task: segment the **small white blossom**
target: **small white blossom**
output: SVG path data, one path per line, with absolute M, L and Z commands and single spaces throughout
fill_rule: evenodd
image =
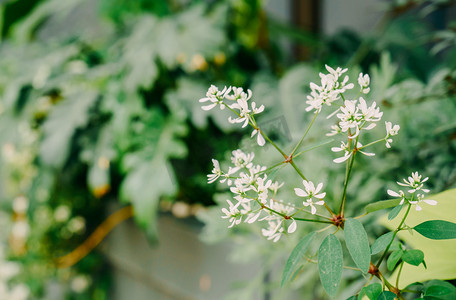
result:
M 220 166 L 218 160 L 214 159 L 212 159 L 212 160 L 214 167 L 212 171 L 212 174 L 208 174 L 207 176 L 208 178 L 208 182 L 209 184 L 215 182 L 219 177 L 223 175 L 223 173 L 220 168 Z
M 319 193 L 323 186 L 323 183 L 319 183 L 316 188 L 313 182 L 309 181 L 303 180 L 303 183 L 305 190 L 304 190 L 300 188 L 294 188 L 295 192 L 297 196 L 302 197 L 308 198 L 307 200 L 303 201 L 303 205 L 307 207 L 308 206 L 312 207 L 311 208 L 311 213 L 314 214 L 316 213 L 316 207 L 313 205 L 324 205 L 325 202 L 322 200 L 325 196 L 326 194 L 325 192 L 321 193 Z M 312 199 L 313 197 L 319 199 L 319 201 L 313 202 Z
M 426 203 L 426 204 L 434 206 L 437 205 L 437 201 L 429 199 L 424 199 L 424 195 L 422 194 L 418 194 L 416 195 L 417 199 L 413 201 L 409 201 L 410 204 L 415 205 L 415 206 L 416 211 L 420 211 L 423 209 L 418 204 L 422 202 Z
M 428 193 L 430 191 L 427 189 L 423 189 L 423 183 L 427 181 L 428 177 L 421 180 L 422 176 L 417 173 L 419 172 L 413 172 L 407 179 L 403 179 L 404 182 L 397 182 L 398 185 L 413 188 L 407 191 L 411 194 L 410 198 L 406 197 L 405 193 L 401 189 L 398 194 L 397 192 L 391 190 L 387 190 L 387 193 L 391 196 L 396 197 L 400 197 L 401 201 L 398 205 L 402 205 L 406 200 L 409 204 L 414 205 L 416 210 L 419 211 L 423 208 L 418 204 L 423 202 L 429 205 L 436 205 L 437 201 L 429 199 L 424 199 L 424 194 L 415 193 L 416 191 L 420 191 L 424 193 Z
M 353 150 L 350 150 L 349 148 L 349 144 L 342 141 L 340 147 L 333 147 L 330 149 L 334 152 L 337 152 L 344 151 L 344 156 L 333 160 L 336 163 L 341 163 L 347 160 L 353 154 Z M 360 150 L 358 150 L 364 146 L 359 142 L 358 142 L 356 147 L 358 148 L 357 152 L 359 152 L 367 156 L 373 156 L 376 154 L 374 153 L 365 152 Z
M 235 168 L 233 168 L 233 172 L 235 172 L 240 169 L 246 168 L 250 168 L 254 165 L 253 164 L 252 162 L 255 156 L 256 155 L 252 152 L 248 154 L 244 153 L 242 150 L 238 149 L 233 151 L 232 150 L 231 162 L 234 164 Z
M 399 190 L 399 193 L 396 192 L 392 190 L 388 189 L 387 192 L 390 196 L 394 197 L 401 198 L 401 200 L 399 204 L 400 205 L 402 205 L 404 203 L 405 199 L 405 193 L 401 190 Z
M 263 136 L 259 130 L 260 129 L 254 129 L 252 132 L 251 137 L 255 137 L 253 136 L 257 135 L 257 142 L 259 146 L 264 146 L 265 144 L 265 140 Z
M 320 111 L 323 104 L 331 106 L 332 102 L 336 101 L 340 99 L 340 94 L 345 92 L 345 91 L 354 87 L 352 83 L 347 84 L 349 77 L 345 76 L 342 81 L 339 81 L 340 76 L 348 70 L 339 67 L 335 70 L 332 68 L 326 65 L 326 68 L 329 74 L 320 73 L 321 84 L 320 86 L 314 83 L 310 83 L 311 92 L 307 99 L 306 103 L 309 105 L 306 109 L 306 111 L 314 110 L 318 112 Z
M 423 189 L 423 183 L 427 181 L 430 177 L 427 177 L 422 180 L 421 181 L 422 176 L 417 173 L 419 172 L 413 172 L 411 177 L 410 175 L 407 179 L 403 179 L 404 183 L 400 182 L 396 183 L 402 186 L 411 187 L 411 189 L 407 191 L 410 193 L 414 193 L 416 191 L 420 190 L 425 193 L 427 193 L 430 191 L 427 189 Z
M 242 215 L 239 209 L 237 207 L 239 206 L 233 205 L 233 203 L 229 200 L 227 200 L 227 202 L 229 206 L 229 208 L 222 208 L 222 212 L 226 215 L 222 216 L 222 218 L 227 218 L 231 224 L 230 225 L 228 228 L 230 228 L 241 223 L 242 219 Z
M 326 136 L 333 136 L 338 134 L 342 132 L 342 130 L 340 126 L 338 125 L 332 125 L 331 128 L 331 132 L 326 134 Z
M 235 101 L 239 99 L 241 99 L 245 101 L 248 101 L 252 96 L 252 92 L 249 88 L 247 91 L 247 93 L 245 93 L 242 87 L 231 87 L 233 94 L 226 93 L 225 98 L 229 100 Z
M 225 103 L 224 105 L 223 100 L 231 90 L 231 87 L 227 88 L 226 85 L 223 90 L 219 91 L 217 87 L 213 85 L 211 85 L 206 94 L 206 97 L 204 98 L 199 99 L 199 103 L 203 103 L 208 101 L 213 103 L 203 106 L 202 107 L 203 110 L 210 110 L 216 106 L 218 104 L 220 105 L 220 109 L 224 110 L 225 106 Z
M 397 135 L 400 128 L 400 126 L 399 125 L 395 125 L 393 126 L 391 122 L 385 122 L 386 130 L 386 134 L 385 138 L 386 146 L 387 148 L 391 148 L 390 142 L 391 144 L 393 140 L 390 137 Z
M 370 83 L 370 78 L 368 74 L 366 74 L 360 73 L 358 79 L 358 84 L 360 85 L 361 91 L 362 93 L 367 94 L 369 93 L 370 89 L 369 85 Z
M 277 181 L 276 181 L 270 185 L 269 188 L 272 192 L 273 190 L 274 195 L 277 194 L 278 189 L 280 189 L 284 184 L 284 182 L 280 183 Z
M 275 220 L 269 220 L 268 223 L 268 228 L 266 229 L 263 228 L 262 231 L 263 236 L 267 237 L 268 240 L 273 240 L 273 242 L 277 242 L 280 238 L 284 230 L 283 226 L 282 225 L 283 220 L 279 220 L 277 219 Z
M 258 199 L 261 203 L 265 203 L 267 202 L 268 194 L 268 190 L 272 183 L 272 181 L 271 180 L 267 180 L 267 176 L 266 175 L 262 178 L 258 178 L 256 181 L 256 186 L 252 186 L 252 188 L 258 195 Z

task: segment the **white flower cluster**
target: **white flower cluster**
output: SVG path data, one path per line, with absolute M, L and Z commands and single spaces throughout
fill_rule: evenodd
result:
M 243 123 L 242 128 L 246 127 L 248 124 L 252 125 L 254 129 L 250 137 L 257 135 L 257 141 L 258 145 L 262 146 L 265 144 L 265 140 L 260 130 L 257 126 L 254 117 L 254 115 L 261 113 L 264 109 L 264 105 L 257 107 L 256 103 L 252 101 L 249 108 L 249 101 L 252 96 L 251 90 L 247 90 L 247 94 L 241 87 L 226 87 L 220 92 L 216 86 L 211 85 L 206 94 L 206 97 L 199 99 L 199 102 L 203 103 L 209 101 L 211 103 L 202 107 L 203 110 L 210 110 L 219 104 L 221 110 L 227 107 L 236 113 L 236 118 L 229 117 L 228 120 L 231 124 L 238 123 Z
M 340 94 L 344 93 L 345 91 L 353 88 L 354 84 L 351 83 L 347 84 L 349 78 L 346 74 L 343 79 L 340 80 L 342 75 L 348 70 L 347 68 L 343 69 L 339 67 L 335 70 L 327 65 L 326 64 L 326 68 L 329 74 L 325 74 L 321 73 L 319 75 L 321 79 L 321 86 L 314 83 L 309 83 L 312 90 L 310 95 L 306 97 L 309 99 L 305 102 L 310 105 L 306 109 L 306 111 L 316 110 L 318 113 L 321 109 L 323 104 L 330 106 L 334 102 L 340 99 Z
M 334 162 L 339 163 L 346 161 L 351 155 L 357 151 L 368 156 L 372 156 L 376 154 L 360 151 L 363 146 L 358 140 L 352 146 L 352 140 L 357 138 L 362 130 L 372 130 L 381 119 L 383 114 L 377 106 L 375 101 L 369 106 L 363 97 L 353 100 L 345 100 L 343 93 L 347 90 L 354 88 L 354 83 L 348 83 L 349 79 L 348 75 L 342 76 L 347 70 L 339 67 L 334 70 L 332 67 L 326 66 L 328 74 L 320 73 L 321 85 L 313 83 L 310 84 L 312 91 L 306 102 L 309 106 L 305 109 L 308 111 L 315 110 L 316 114 L 321 111 L 323 104 L 329 105 L 343 98 L 343 104 L 332 114 L 328 118 L 337 115 L 338 121 L 336 125 L 331 126 L 331 132 L 326 135 L 331 136 L 345 132 L 348 136 L 348 142 L 342 141 L 340 147 L 333 147 L 331 151 L 336 152 L 344 151 L 344 156 L 334 159 Z M 368 74 L 359 73 L 358 82 L 360 89 L 360 93 L 368 94 L 370 90 L 370 78 Z M 387 132 L 385 137 L 386 147 L 390 148 L 391 137 L 397 134 L 400 128 L 399 125 L 392 125 L 391 122 L 385 122 Z
M 269 179 L 265 173 L 266 167 L 253 164 L 254 153 L 248 154 L 239 149 L 232 152 L 231 161 L 234 166 L 230 166 L 227 172 L 221 170 L 219 162 L 213 158 L 214 169 L 208 176 L 208 182 L 213 184 L 218 178 L 221 183 L 226 183 L 233 194 L 234 204 L 231 200 L 227 200 L 228 208 L 222 208 L 223 215 L 222 218 L 228 219 L 230 223 L 230 228 L 243 222 L 251 224 L 257 221 L 267 221 L 268 226 L 262 230 L 262 234 L 270 240 L 277 242 L 284 233 L 293 233 L 297 228 L 296 220 L 293 217 L 296 210 L 295 206 L 291 204 L 286 204 L 281 200 L 276 199 L 277 192 L 284 184 Z M 316 188 L 312 182 L 308 181 L 303 181 L 305 189 L 295 188 L 296 195 L 306 198 L 303 203 L 303 209 L 309 205 L 312 214 L 316 214 L 316 209 L 315 205 L 324 205 L 323 199 L 326 193 L 319 193 L 322 188 L 322 183 L 318 184 Z M 314 203 L 313 198 L 319 199 Z
M 427 177 L 421 180 L 422 176 L 417 173 L 419 172 L 413 172 L 407 179 L 403 179 L 403 182 L 397 182 L 398 185 L 410 188 L 407 191 L 410 195 L 407 197 L 403 190 L 399 190 L 398 192 L 388 189 L 387 192 L 390 196 L 394 197 L 401 198 L 399 205 L 402 205 L 406 200 L 410 205 L 415 205 L 415 209 L 418 211 L 422 210 L 421 206 L 419 206 L 419 203 L 423 202 L 430 205 L 436 205 L 438 201 L 428 199 L 424 199 L 425 195 L 423 194 L 429 192 L 429 189 L 424 189 L 423 187 L 425 182 L 430 178 Z M 421 194 L 416 192 L 422 192 Z

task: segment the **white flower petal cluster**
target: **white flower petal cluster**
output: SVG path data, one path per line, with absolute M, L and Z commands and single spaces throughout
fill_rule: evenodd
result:
M 344 156 L 337 158 L 333 160 L 335 163 L 341 163 L 345 161 L 350 158 L 353 153 L 353 150 L 349 149 L 349 144 L 342 141 L 340 147 L 332 147 L 331 149 L 333 152 L 337 152 L 344 151 Z M 374 156 L 375 154 L 376 153 L 372 153 L 358 150 L 364 146 L 359 142 L 357 142 L 356 151 L 361 153 L 367 156 Z
M 303 203 L 304 206 L 310 206 L 312 214 L 316 214 L 316 207 L 313 205 L 324 205 L 325 203 L 322 199 L 326 196 L 326 192 L 320 193 L 320 192 L 323 186 L 323 183 L 319 183 L 316 188 L 314 184 L 314 183 L 310 181 L 303 180 L 304 190 L 300 188 L 294 188 L 296 196 L 307 198 Z M 317 198 L 318 200 L 314 203 L 313 198 Z
M 203 103 L 208 101 L 212 103 L 208 105 L 202 106 L 202 110 L 210 110 L 219 104 L 220 108 L 223 109 L 227 107 L 236 112 L 236 117 L 229 117 L 228 120 L 231 124 L 242 123 L 242 128 L 243 128 L 250 124 L 254 127 L 251 137 L 257 135 L 257 141 L 258 145 L 262 146 L 265 144 L 265 140 L 255 122 L 253 116 L 264 111 L 264 105 L 257 107 L 256 102 L 250 101 L 250 107 L 249 102 L 252 96 L 252 92 L 249 88 L 246 93 L 241 87 L 233 87 L 235 86 L 226 87 L 220 92 L 216 86 L 211 85 L 206 94 L 207 96 L 198 100 Z
M 320 86 L 314 83 L 310 83 L 311 93 L 307 98 L 306 104 L 310 105 L 306 108 L 306 111 L 314 110 L 318 113 L 321 109 L 323 104 L 330 106 L 334 102 L 340 99 L 340 94 L 345 92 L 345 91 L 353 88 L 355 84 L 351 83 L 347 84 L 349 78 L 347 75 L 342 78 L 342 74 L 343 74 L 348 70 L 339 67 L 335 70 L 327 65 L 326 66 L 326 70 L 330 73 L 326 74 L 321 73 L 319 74 L 321 81 Z
M 340 112 L 336 115 L 339 119 L 338 126 L 342 132 L 350 132 L 350 138 L 352 139 L 358 136 L 361 129 L 370 130 L 376 126 L 375 122 L 380 121 L 383 114 L 383 112 L 380 112 L 380 108 L 376 106 L 376 102 L 373 102 L 371 106 L 368 106 L 364 98 L 360 97 L 359 100 L 344 100 L 344 106 L 340 107 Z
M 213 159 L 214 168 L 208 176 L 208 182 L 212 183 L 218 180 L 222 183 L 226 183 L 230 187 L 230 191 L 233 195 L 233 200 L 227 200 L 228 207 L 222 209 L 222 218 L 228 219 L 230 228 L 243 222 L 251 224 L 257 221 L 267 221 L 267 227 L 261 231 L 269 240 L 278 241 L 284 232 L 293 233 L 297 227 L 296 221 L 290 215 L 296 209 L 291 205 L 286 205 L 280 200 L 275 199 L 277 192 L 285 183 L 273 182 L 264 172 L 267 167 L 253 164 L 254 153 L 246 153 L 239 149 L 232 151 L 231 162 L 233 164 L 226 173 L 220 168 L 220 164 L 217 160 Z M 322 187 L 318 186 L 314 194 L 319 196 L 318 191 Z M 269 209 L 274 210 L 280 214 L 272 213 Z
M 358 83 L 361 89 L 361 92 L 365 94 L 368 94 L 370 90 L 369 84 L 370 86 L 370 78 L 368 74 L 366 74 L 360 73 L 358 79 Z
M 285 231 L 284 225 L 286 219 L 276 214 L 271 214 L 260 220 L 268 220 L 268 228 L 262 229 L 262 234 L 269 240 L 273 240 L 273 242 L 277 242 Z M 276 201 L 271 199 L 270 203 L 270 207 L 276 211 L 284 215 L 288 216 L 292 214 L 296 209 L 290 205 L 283 204 L 283 201 Z M 295 220 L 290 216 L 291 223 L 287 226 L 286 232 L 291 233 L 295 232 L 297 228 L 297 224 Z
M 225 108 L 225 103 L 224 105 L 223 100 L 231 90 L 231 87 L 227 88 L 226 86 L 222 91 L 219 91 L 217 87 L 213 85 L 211 85 L 206 94 L 206 97 L 199 99 L 199 102 L 203 103 L 206 102 L 212 102 L 208 105 L 202 106 L 202 109 L 208 111 L 206 110 L 210 110 L 213 108 L 218 104 L 222 110 Z
M 410 204 L 415 206 L 416 211 L 421 211 L 422 208 L 419 203 L 423 202 L 429 205 L 436 205 L 437 201 L 429 199 L 424 199 L 425 195 L 423 193 L 428 193 L 430 189 L 423 189 L 424 184 L 429 178 L 427 177 L 422 180 L 422 176 L 417 173 L 419 172 L 413 172 L 407 179 L 403 179 L 403 182 L 397 182 L 398 185 L 411 188 L 407 192 L 411 195 L 407 197 L 403 190 L 399 190 L 398 192 L 388 189 L 387 192 L 390 196 L 394 197 L 401 198 L 399 205 L 402 205 L 406 200 Z M 418 191 L 422 193 L 417 193 Z
M 385 138 L 386 146 L 387 148 L 391 148 L 390 142 L 391 144 L 393 140 L 392 141 L 391 137 L 397 135 L 400 128 L 400 126 L 399 125 L 395 125 L 393 126 L 391 122 L 385 122 L 386 130 L 386 134 Z

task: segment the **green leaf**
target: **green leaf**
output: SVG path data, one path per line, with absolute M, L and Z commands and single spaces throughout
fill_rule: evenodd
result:
M 384 250 L 385 250 L 388 245 L 392 240 L 394 235 L 394 231 L 393 233 L 392 231 L 385 234 L 376 239 L 371 248 L 371 254 L 373 255 L 379 253 Z
M 426 259 L 427 269 L 422 265 L 417 267 L 407 264 L 403 266 L 399 287 L 402 288 L 414 282 L 422 282 L 434 279 L 443 279 L 456 278 L 456 260 L 454 259 L 456 246 L 456 239 L 442 240 L 431 240 L 419 234 L 412 235 L 407 231 L 400 231 L 397 236 L 412 248 L 423 251 Z M 454 213 L 456 210 L 456 189 L 452 189 L 438 194 L 429 196 L 429 199 L 437 200 L 438 204 L 433 206 L 423 204 L 423 211 L 410 210 L 406 222 L 409 227 L 413 227 L 428 220 L 445 220 L 451 222 L 455 220 Z M 386 217 L 379 220 L 381 224 L 392 230 L 398 227 L 405 210 L 400 213 L 399 217 L 392 221 L 388 221 Z M 388 280 L 392 282 L 396 281 L 397 272 L 396 270 Z
M 424 263 L 424 254 L 421 250 L 415 249 L 411 250 L 406 250 L 403 255 L 402 258 L 402 260 L 409 264 L 416 266 L 420 265 L 423 261 Z
M 171 157 L 182 157 L 186 154 L 186 149 L 182 142 L 176 139 L 176 135 L 182 135 L 181 127 L 177 120 L 170 119 L 163 124 L 157 124 L 161 130 L 160 130 L 156 141 L 150 141 L 151 137 L 147 139 L 141 150 L 134 152 L 123 158 L 123 163 L 127 169 L 127 174 L 121 186 L 120 194 L 122 201 L 131 202 L 133 206 L 135 219 L 140 226 L 147 229 L 150 238 L 156 238 L 156 217 L 159 201 L 161 196 L 171 196 L 177 192 L 177 186 L 174 172 L 167 160 Z M 154 128 L 150 128 L 148 132 L 142 132 L 140 136 L 144 139 L 148 134 L 157 132 Z
M 370 263 L 371 257 L 369 244 L 367 234 L 361 222 L 355 219 L 350 218 L 345 220 L 344 231 L 346 245 L 353 260 L 357 266 L 363 273 L 367 273 Z
M 320 246 L 318 254 L 318 265 L 320 277 L 321 282 L 327 294 L 331 297 L 335 297 L 337 291 L 339 287 L 341 279 L 343 266 L 343 254 L 341 245 L 338 239 L 337 239 L 332 233 L 325 238 Z
M 352 296 L 346 299 L 347 300 L 357 300 L 357 297 L 356 296 Z
M 317 233 L 313 232 L 304 237 L 296 246 L 291 253 L 287 261 L 283 272 L 281 284 L 282 288 L 297 271 L 303 256 L 309 247 L 314 238 Z
M 392 293 L 394 292 L 387 291 L 383 291 L 378 297 L 377 300 L 392 300 L 397 299 L 396 294 Z
M 97 98 L 98 94 L 90 91 L 82 92 L 78 92 L 71 95 L 61 101 L 53 108 L 49 116 L 43 126 L 44 136 L 43 140 L 40 146 L 40 158 L 43 163 L 54 168 L 61 168 L 66 161 L 69 153 L 72 139 L 75 132 L 79 127 L 86 125 L 89 119 L 89 115 L 88 111 Z
M 425 283 L 424 295 L 428 297 L 435 297 L 439 299 L 456 299 L 456 287 L 449 283 L 444 281 L 438 280 L 432 280 L 430 281 Z
M 374 283 L 370 285 L 362 288 L 359 295 L 358 299 L 361 300 L 364 294 L 365 295 L 371 300 L 374 300 L 378 298 L 378 297 L 382 292 L 383 291 L 382 286 L 380 283 Z
M 389 214 L 388 215 L 388 220 L 392 220 L 398 215 L 401 210 L 403 206 L 404 205 L 399 205 L 397 206 L 391 210 Z
M 422 235 L 427 238 L 437 240 L 452 239 L 456 239 L 456 223 L 440 220 L 430 220 L 432 221 L 427 221 L 420 224 L 412 228 Z
M 387 267 L 390 271 L 394 269 L 394 268 L 401 258 L 404 252 L 403 250 L 396 250 L 391 253 L 387 261 Z
M 373 203 L 369 204 L 365 207 L 366 213 L 371 213 L 380 210 L 397 206 L 400 203 L 401 199 L 394 199 L 390 200 L 386 200 L 380 201 Z

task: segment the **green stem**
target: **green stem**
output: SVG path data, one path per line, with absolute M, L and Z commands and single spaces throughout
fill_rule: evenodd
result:
M 400 266 L 396 280 L 396 286 L 398 289 L 399 283 L 399 281 L 402 270 L 403 269 L 404 261 L 402 261 L 400 265 Z
M 296 171 L 301 177 L 302 179 L 307 181 L 306 177 L 305 177 L 293 161 L 291 161 L 289 162 Z
M 313 219 L 299 218 L 293 218 L 294 220 L 301 221 L 311 222 L 322 223 L 332 224 L 332 221 L 320 220 Z
M 344 188 L 343 192 L 342 199 L 339 211 L 339 213 L 343 218 L 345 205 L 347 189 L 349 180 L 353 166 L 353 165 L 355 158 L 356 153 L 353 153 L 350 163 L 346 166 L 348 166 L 346 174 L 346 176 L 344 184 Z
M 293 155 L 302 143 L 304 139 L 308 133 L 313 124 L 316 119 L 316 118 L 319 113 L 320 112 L 316 112 L 312 120 L 306 130 L 304 134 L 298 143 L 293 150 L 290 156 L 291 157 L 293 157 Z
M 380 265 L 385 258 L 389 249 L 393 242 L 397 234 L 401 229 L 401 228 L 405 221 L 409 213 L 411 206 L 411 204 L 409 204 L 406 212 L 399 225 L 395 231 L 394 231 L 392 240 L 391 241 L 386 248 L 384 252 L 379 260 L 376 265 L 377 270 L 378 269 Z
M 295 158 L 306 152 L 320 147 L 328 144 L 333 142 L 334 140 L 335 139 L 331 139 L 327 141 L 326 141 L 315 146 L 312 146 L 304 150 L 293 156 L 293 158 Z

